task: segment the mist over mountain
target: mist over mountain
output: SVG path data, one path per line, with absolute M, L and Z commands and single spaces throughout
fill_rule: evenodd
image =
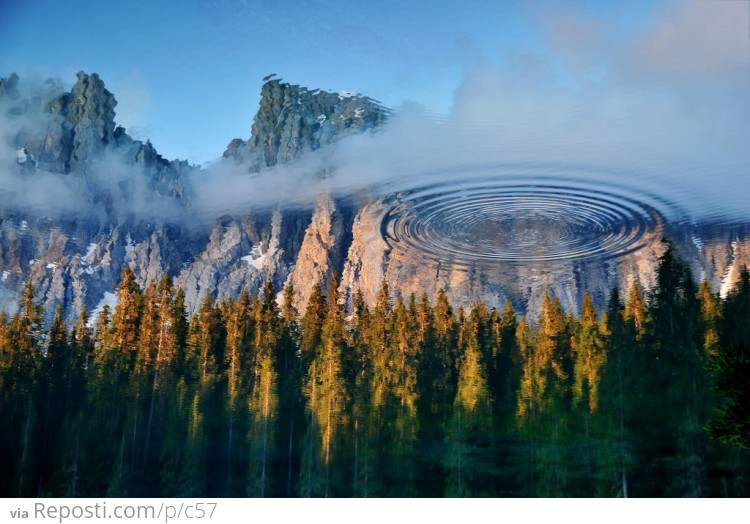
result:
M 91 313 L 113 297 L 121 271 L 132 267 L 141 286 L 168 273 L 185 292 L 188 311 L 193 312 L 204 296 L 237 296 L 244 287 L 257 292 L 269 278 L 277 287 L 293 283 L 298 308 L 304 308 L 316 281 L 326 285 L 335 273 L 342 276 L 342 295 L 350 299 L 358 288 L 372 302 L 384 278 L 394 293 L 435 293 L 442 287 L 456 304 L 481 300 L 498 307 L 510 299 L 520 311 L 538 311 L 545 288 L 560 298 L 565 307 L 574 310 L 587 289 L 602 306 L 613 286 L 628 288 L 636 280 L 649 289 L 667 235 L 698 277 L 726 292 L 750 257 L 750 247 L 742 230 L 676 222 L 656 212 L 637 233 L 636 248 L 618 251 L 615 256 L 574 257 L 553 261 L 531 255 L 527 263 L 457 264 L 462 252 L 452 257 L 403 248 L 399 230 L 389 230 L 395 212 L 410 204 L 409 195 L 430 185 L 434 179 L 413 176 L 419 169 L 397 144 L 420 144 L 426 171 L 463 162 L 448 144 L 447 131 L 436 132 L 419 112 L 403 108 L 398 114 L 359 93 L 312 90 L 271 78 L 263 85 L 250 136 L 231 140 L 219 161 L 199 169 L 184 161 L 163 159 L 151 143 L 132 139 L 115 121 L 117 101 L 97 75 L 80 72 L 70 91 L 55 80 L 28 87 L 14 74 L 0 82 L 0 307 L 13 312 L 22 284 L 28 280 L 37 288 L 48 315 L 61 303 L 68 321 L 74 319 L 85 305 Z M 569 231 L 556 229 L 556 218 L 542 215 L 543 221 L 522 223 L 472 220 L 465 225 L 480 232 L 468 239 L 481 248 L 483 241 L 552 245 Z M 449 141 L 460 148 L 467 135 Z

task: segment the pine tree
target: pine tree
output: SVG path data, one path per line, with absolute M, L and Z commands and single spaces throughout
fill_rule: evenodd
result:
M 94 349 L 94 343 L 92 337 L 92 329 L 88 326 L 89 318 L 88 308 L 84 305 L 81 310 L 78 319 L 71 332 L 71 343 L 76 359 L 76 369 L 83 372 L 89 365 L 93 357 Z
M 226 375 L 229 409 L 233 410 L 245 385 L 245 371 L 252 362 L 252 355 L 250 343 L 253 330 L 250 321 L 251 298 L 246 288 L 240 294 L 236 302 L 229 301 L 226 313 L 226 337 L 224 367 L 226 371 Z M 253 300 L 258 300 L 256 295 Z
M 102 362 L 105 358 L 105 354 L 113 348 L 113 337 L 111 336 L 112 324 L 112 317 L 111 310 L 108 304 L 104 304 L 96 318 L 94 325 L 94 331 L 92 337 L 94 344 L 95 358 L 97 363 Z
M 40 418 L 39 438 L 35 446 L 36 472 L 35 484 L 41 493 L 53 489 L 50 485 L 56 464 L 55 447 L 55 437 L 61 433 L 64 416 L 69 400 L 66 386 L 71 369 L 72 359 L 71 349 L 68 342 L 68 333 L 64 322 L 62 304 L 57 304 L 54 320 L 49 327 L 45 354 L 41 364 L 39 386 Z
M 75 324 L 72 329 L 69 340 L 69 361 L 66 365 L 67 371 L 65 389 L 65 396 L 64 421 L 58 439 L 62 444 L 58 449 L 57 465 L 55 473 L 58 477 L 56 493 L 64 496 L 75 497 L 79 495 L 79 487 L 81 483 L 81 472 L 84 466 L 84 451 L 82 447 L 84 424 L 87 413 L 85 402 L 85 396 L 88 383 L 87 373 L 92 365 L 94 349 L 91 330 L 87 325 L 89 315 L 86 306 L 84 305 Z
M 53 385 L 58 388 L 67 381 L 67 375 L 71 368 L 72 360 L 71 349 L 68 340 L 68 332 L 65 324 L 63 320 L 63 309 L 61 304 L 57 304 L 54 320 L 49 329 L 47 346 L 47 350 L 44 362 L 45 366 L 45 380 L 48 384 Z
M 115 307 L 112 319 L 112 331 L 117 350 L 124 355 L 134 354 L 138 348 L 137 342 L 140 329 L 143 297 L 132 270 L 128 266 L 122 272 L 117 292 L 118 303 Z
M 461 353 L 459 360 L 458 383 L 454 406 L 464 414 L 464 424 L 470 425 L 474 418 L 478 421 L 488 416 L 492 400 L 489 389 L 487 368 L 483 360 L 480 341 L 480 333 L 482 318 L 480 312 L 482 305 L 474 305 L 470 314 L 461 324 L 459 337 L 460 343 L 459 349 Z
M 177 363 L 176 367 L 180 376 L 184 376 L 186 372 L 185 365 L 187 357 L 187 345 L 189 329 L 189 325 L 185 301 L 185 292 L 181 289 L 177 289 L 174 293 L 170 309 L 170 316 L 167 320 L 173 325 L 170 328 L 175 338 L 175 346 L 177 350 Z
M 188 466 L 195 484 L 205 483 L 207 490 L 202 493 L 221 494 L 221 483 L 217 480 L 223 472 L 224 449 L 217 445 L 219 428 L 225 427 L 222 418 L 225 414 L 226 401 L 218 385 L 220 383 L 225 352 L 226 332 L 221 313 L 208 292 L 204 297 L 198 310 L 193 316 L 189 324 L 184 362 L 186 384 L 189 386 L 191 395 L 188 424 L 189 446 L 193 460 Z
M 151 369 L 149 373 L 143 372 L 142 376 L 145 380 L 150 374 L 150 387 L 142 393 L 143 398 L 148 400 L 142 470 L 147 479 L 157 475 L 156 465 L 157 461 L 156 452 L 158 448 L 153 441 L 159 441 L 159 436 L 152 435 L 161 428 L 155 427 L 154 420 L 161 418 L 159 414 L 174 406 L 173 393 L 180 394 L 176 409 L 171 415 L 181 421 L 179 429 L 167 428 L 167 436 L 175 435 L 178 440 L 184 435 L 182 429 L 187 424 L 183 421 L 186 416 L 186 391 L 174 387 L 177 380 L 175 376 L 176 367 L 174 363 L 178 354 L 182 349 L 180 345 L 181 341 L 177 333 L 180 323 L 179 317 L 185 314 L 174 307 L 174 291 L 170 277 L 166 274 L 160 281 L 154 293 L 146 293 L 143 300 L 143 313 L 141 327 L 145 324 L 146 312 L 149 312 L 149 323 L 153 326 L 149 331 L 142 330 L 141 347 L 150 354 Z M 184 384 L 180 384 L 179 388 L 185 388 Z
M 370 321 L 370 311 L 368 306 L 360 289 L 357 289 L 354 295 L 352 307 L 352 323 L 347 333 L 347 342 L 350 349 L 344 357 L 345 376 L 350 387 L 354 388 L 360 376 L 366 372 L 368 355 L 369 351 L 367 347 L 367 334 Z
M 393 313 L 393 326 L 392 349 L 391 353 L 393 357 L 392 363 L 393 369 L 391 375 L 393 379 L 393 383 L 390 388 L 398 405 L 410 415 L 414 415 L 416 411 L 418 395 L 417 386 L 417 370 L 420 359 L 419 335 L 417 328 L 415 316 L 408 311 L 403 301 L 399 295 Z
M 372 404 L 374 408 L 379 408 L 384 406 L 388 399 L 389 385 L 393 380 L 390 375 L 392 370 L 390 365 L 393 359 L 391 340 L 391 323 L 392 307 L 389 290 L 386 280 L 384 278 L 370 320 L 367 344 L 370 354 L 370 364 L 372 372 L 371 395 Z
M 275 291 L 272 281 L 268 279 L 263 288 L 263 301 L 252 309 L 254 317 L 254 337 L 255 357 L 252 373 L 252 383 L 248 400 L 250 423 L 248 434 L 248 440 L 250 451 L 247 486 L 246 490 L 248 495 L 266 496 L 270 485 L 270 463 L 273 457 L 277 414 L 279 401 L 278 390 L 278 375 L 275 358 L 278 353 L 278 345 L 282 339 L 282 320 L 279 315 Z
M 704 351 L 709 360 L 718 354 L 720 342 L 720 332 L 722 317 L 722 303 L 719 295 L 712 292 L 709 282 L 705 278 L 701 283 L 699 292 L 701 301 L 701 310 L 704 329 L 703 346 Z
M 247 414 L 247 410 L 240 410 L 251 386 L 249 379 L 251 378 L 250 371 L 255 366 L 257 356 L 251 343 L 254 330 L 253 320 L 257 315 L 261 305 L 256 294 L 251 298 L 246 288 L 240 294 L 236 302 L 229 299 L 224 304 L 224 317 L 226 337 L 224 359 L 224 381 L 226 388 L 226 399 L 224 408 L 226 415 L 226 441 L 223 448 L 226 452 L 225 496 L 236 495 L 245 484 L 245 479 L 240 477 L 241 466 L 247 458 L 244 449 L 238 449 L 236 435 L 245 435 L 243 424 Z
M 430 316 L 433 321 L 433 326 L 430 332 L 434 337 L 431 344 L 425 346 L 422 362 L 421 377 L 419 381 L 422 385 L 420 394 L 427 412 L 436 414 L 447 407 L 451 407 L 456 394 L 457 380 L 457 322 L 452 308 L 444 291 L 440 288 L 436 296 L 434 308 Z
M 11 352 L 5 387 L 10 394 L 9 412 L 16 425 L 14 434 L 11 440 L 13 444 L 11 455 L 15 473 L 13 493 L 17 496 L 31 496 L 36 493 L 32 482 L 36 469 L 36 456 L 34 445 L 39 432 L 39 425 L 38 387 L 42 362 L 42 307 L 36 302 L 36 295 L 31 283 L 27 282 L 22 292 L 18 305 L 19 310 L 13 317 L 7 330 L 6 339 L 6 346 Z
M 136 360 L 136 369 L 141 373 L 146 373 L 155 366 L 157 342 L 159 333 L 159 306 L 160 300 L 157 290 L 156 281 L 149 282 L 143 295 L 142 302 L 138 352 Z
M 301 333 L 300 348 L 304 360 L 307 365 L 314 359 L 316 350 L 320 345 L 322 328 L 327 312 L 327 308 L 326 299 L 319 283 L 316 283 L 313 287 L 306 309 L 301 321 L 300 326 Z
M 648 312 L 646 301 L 644 297 L 643 291 L 638 281 L 634 281 L 630 289 L 623 313 L 623 317 L 626 326 L 634 335 L 637 341 L 642 341 L 649 334 L 651 321 Z
M 320 465 L 314 468 L 324 477 L 312 485 L 321 483 L 323 492 L 318 494 L 329 495 L 331 469 L 336 440 L 339 438 L 338 432 L 345 423 L 344 417 L 348 394 L 346 390 L 343 373 L 342 356 L 346 350 L 345 313 L 339 299 L 339 280 L 334 276 L 329 283 L 327 302 L 328 306 L 325 319 L 321 329 L 321 343 L 307 372 L 305 392 L 308 410 L 311 415 L 310 429 L 317 428 L 319 441 Z M 314 461 L 314 457 L 308 455 L 307 460 Z M 308 464 L 308 472 L 312 469 Z
M 611 469 L 610 478 L 606 479 L 599 488 L 606 497 L 615 494 L 624 497 L 628 497 L 628 471 L 631 461 L 628 443 L 630 436 L 629 428 L 631 417 L 631 408 L 628 393 L 632 393 L 631 380 L 635 378 L 630 370 L 635 369 L 635 330 L 626 328 L 624 306 L 621 302 L 619 288 L 615 287 L 611 292 L 606 311 L 602 319 L 602 334 L 605 339 L 605 347 L 608 353 L 600 387 L 600 412 L 605 413 L 605 435 L 611 442 L 609 448 L 604 450 L 604 459 Z
M 684 277 L 683 273 L 684 269 L 675 257 L 672 243 L 667 240 L 663 240 L 667 247 L 665 251 L 659 258 L 656 275 L 656 285 L 652 292 L 651 309 L 655 326 L 655 330 L 658 335 L 673 338 L 678 327 L 677 318 L 679 314 L 680 287 Z
M 435 335 L 435 322 L 433 309 L 430 303 L 426 292 L 423 292 L 416 307 L 416 323 L 419 343 L 424 348 L 431 348 L 434 343 Z
M 561 382 L 566 381 L 570 375 L 568 371 L 570 354 L 568 346 L 568 336 L 565 317 L 558 297 L 551 299 L 549 293 L 545 290 L 541 313 L 539 329 L 539 339 L 536 345 L 535 358 L 540 370 L 549 376 L 549 379 L 555 379 Z
M 491 430 L 492 399 L 488 383 L 488 372 L 484 360 L 482 348 L 482 332 L 489 319 L 484 304 L 474 304 L 466 317 L 460 309 L 458 342 L 459 348 L 457 393 L 453 403 L 453 409 L 446 433 L 446 459 L 447 479 L 446 496 L 472 496 L 479 463 L 472 452 L 472 444 L 478 432 Z
M 262 292 L 263 299 L 256 311 L 254 326 L 255 327 L 253 344 L 258 352 L 267 351 L 272 352 L 278 344 L 283 334 L 283 323 L 280 317 L 280 311 L 276 299 L 276 292 L 272 281 L 268 280 L 264 285 Z
M 516 343 L 519 349 L 519 354 L 521 365 L 521 374 L 517 396 L 517 405 L 516 414 L 520 417 L 534 417 L 543 410 L 543 401 L 547 388 L 547 382 L 540 359 L 536 355 L 537 351 L 535 347 L 534 334 L 526 318 L 522 317 L 518 323 L 516 331 Z
M 247 493 L 252 496 L 267 496 L 270 484 L 270 465 L 273 455 L 275 428 L 279 402 L 278 395 L 278 377 L 275 360 L 276 346 L 269 346 L 267 342 L 257 347 L 257 353 L 252 373 L 252 386 L 248 401 L 250 420 L 250 428 L 248 434 L 248 439 L 250 446 Z
M 286 328 L 291 330 L 294 324 L 298 321 L 299 313 L 295 305 L 295 290 L 292 283 L 288 283 L 283 290 L 283 302 L 281 314 L 283 320 Z
M 184 304 L 177 304 L 177 294 L 174 289 L 171 278 L 166 274 L 160 281 L 158 287 L 158 315 L 157 320 L 158 332 L 156 340 L 156 351 L 155 362 L 164 374 L 177 357 L 184 340 L 184 321 L 185 317 Z
M 13 316 L 8 330 L 6 346 L 12 350 L 11 363 L 11 373 L 19 382 L 28 384 L 34 377 L 41 364 L 42 352 L 41 344 L 42 338 L 42 307 L 37 303 L 35 291 L 30 282 L 26 283 L 23 290 L 18 305 L 20 311 Z
M 370 471 L 373 466 L 375 428 L 369 423 L 372 419 L 370 396 L 371 368 L 369 356 L 368 336 L 370 328 L 371 316 L 370 310 L 360 289 L 355 292 L 353 303 L 353 323 L 349 335 L 350 350 L 344 360 L 347 388 L 350 392 L 351 404 L 350 431 L 353 449 L 353 476 L 352 495 L 357 496 L 369 496 L 371 487 L 371 478 Z
M 602 369 L 606 362 L 605 343 L 603 339 L 596 311 L 590 294 L 586 291 L 582 301 L 580 322 L 577 332 L 573 338 L 573 350 L 575 357 L 573 393 L 574 402 L 579 403 L 585 401 L 589 411 L 593 413 L 598 409 L 599 389 L 599 384 L 601 377 Z
M 206 293 L 198 311 L 190 323 L 187 342 L 186 366 L 189 371 L 189 375 L 193 377 L 202 384 L 208 384 L 215 380 L 219 371 L 219 366 L 224 357 L 224 345 L 226 333 L 221 317 L 210 294 Z
M 294 493 L 293 486 L 294 480 L 297 476 L 295 469 L 297 462 L 295 439 L 300 432 L 304 418 L 301 394 L 303 370 L 298 356 L 300 333 L 299 314 L 295 306 L 295 290 L 289 283 L 283 290 L 283 303 L 281 312 L 282 334 L 277 350 L 278 385 L 279 397 L 278 406 L 277 441 L 276 448 L 278 452 L 278 494 L 291 497 Z
M 510 407 L 514 401 L 513 394 L 519 380 L 518 371 L 521 365 L 516 339 L 516 331 L 518 326 L 515 310 L 510 301 L 506 300 L 501 316 L 495 310 L 492 320 L 494 339 L 491 378 L 491 385 L 497 410 Z

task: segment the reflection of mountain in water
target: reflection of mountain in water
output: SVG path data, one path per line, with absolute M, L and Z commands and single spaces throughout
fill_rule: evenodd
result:
M 531 266 L 547 262 L 562 262 L 595 258 L 602 260 L 612 259 L 640 249 L 649 242 L 648 238 L 662 230 L 665 218 L 657 209 L 657 204 L 675 216 L 674 209 L 647 193 L 633 190 L 603 176 L 595 180 L 574 176 L 577 172 L 546 174 L 538 167 L 528 173 L 517 167 L 489 167 L 487 175 L 475 177 L 464 176 L 459 179 L 435 181 L 432 186 L 398 194 L 398 204 L 385 216 L 383 229 L 390 245 L 408 255 L 411 251 L 445 265 L 467 269 L 513 265 Z
M 50 315 L 58 302 L 64 305 L 68 319 L 73 319 L 85 304 L 91 312 L 114 291 L 124 266 L 132 267 L 141 285 L 168 273 L 184 291 L 191 312 L 207 292 L 215 296 L 237 295 L 244 287 L 257 291 L 268 278 L 278 286 L 294 283 L 299 308 L 305 305 L 315 282 L 327 283 L 334 273 L 342 274 L 342 290 L 348 298 L 358 289 L 372 302 L 384 277 L 397 292 L 434 295 L 442 287 L 456 304 L 482 300 L 495 307 L 510 299 L 518 309 L 539 310 L 544 290 L 549 289 L 568 309 L 575 309 L 587 288 L 601 307 L 613 286 L 629 287 L 635 279 L 650 288 L 665 234 L 674 242 L 677 252 L 689 262 L 696 278 L 706 277 L 715 289 L 727 290 L 735 280 L 740 266 L 750 260 L 746 230 L 662 223 L 663 203 L 648 194 L 583 184 L 571 175 L 567 184 L 545 182 L 508 189 L 478 185 L 459 191 L 440 192 L 440 186 L 398 196 L 335 198 L 323 194 L 310 209 L 263 211 L 221 217 L 204 227 L 192 223 L 190 174 L 198 171 L 184 162 L 164 160 L 150 143 L 133 140 L 114 122 L 116 101 L 97 76 L 81 74 L 69 93 L 53 83 L 29 98 L 21 95 L 15 75 L 0 82 L 0 108 L 4 122 L 0 155 L 5 173 L 0 190 L 4 207 L 0 222 L 0 303 L 5 310 L 14 309 L 21 283 L 29 279 L 37 288 Z M 295 160 L 346 135 L 373 130 L 385 122 L 389 112 L 365 97 L 308 90 L 273 79 L 264 84 L 250 139 L 231 141 L 222 161 L 255 171 Z
M 696 279 L 707 279 L 713 288 L 725 292 L 736 280 L 742 267 L 750 258 L 747 230 L 739 226 L 735 228 L 700 226 L 684 223 L 666 223 L 659 219 L 636 235 L 638 241 L 622 251 L 601 249 L 602 243 L 587 245 L 596 249 L 587 255 L 582 248 L 592 238 L 606 238 L 603 242 L 628 230 L 626 226 L 594 230 L 590 227 L 565 225 L 544 218 L 498 223 L 479 221 L 471 232 L 459 231 L 452 240 L 462 242 L 464 250 L 461 257 L 451 259 L 447 250 L 437 250 L 429 254 L 426 249 L 436 247 L 428 242 L 415 242 L 413 236 L 399 237 L 390 223 L 392 204 L 386 200 L 367 205 L 357 216 L 354 227 L 354 247 L 349 251 L 359 257 L 346 263 L 352 272 L 345 271 L 345 283 L 352 283 L 366 274 L 372 282 L 381 273 L 404 294 L 436 291 L 442 286 L 455 301 L 483 300 L 490 305 L 499 306 L 506 297 L 516 305 L 534 312 L 539 311 L 544 290 L 548 289 L 561 300 L 566 308 L 574 311 L 587 289 L 601 308 L 614 285 L 627 290 L 636 279 L 647 289 L 653 285 L 658 258 L 665 250 L 664 237 L 672 241 L 679 256 L 689 264 Z M 373 241 L 372 234 L 360 236 L 359 231 L 371 231 L 382 221 L 390 226 L 382 229 L 384 240 Z M 486 250 L 502 249 L 501 257 L 511 260 L 492 261 Z M 477 259 L 476 264 L 466 263 L 466 259 Z

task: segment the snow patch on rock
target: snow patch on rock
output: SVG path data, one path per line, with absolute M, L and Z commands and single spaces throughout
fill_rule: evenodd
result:
M 103 298 L 99 302 L 89 317 L 87 323 L 87 327 L 92 328 L 97 324 L 98 318 L 106 304 L 112 311 L 118 302 L 117 294 L 110 292 L 105 292 Z
M 129 232 L 126 236 L 125 255 L 125 256 L 124 260 L 126 264 L 131 258 L 131 255 L 134 249 L 135 249 L 135 245 Z
M 263 268 L 264 263 L 269 252 L 263 253 L 260 246 L 253 246 L 250 254 L 245 256 L 241 257 L 241 260 L 245 261 L 247 264 L 252 266 L 259 270 Z
M 702 253 L 705 247 L 705 243 L 699 238 L 695 235 L 692 235 L 691 238 L 692 242 L 696 247 L 698 249 L 699 253 Z
M 734 268 L 734 262 L 736 257 L 736 253 L 738 245 L 738 240 L 734 240 L 731 244 L 731 255 L 730 260 L 722 278 L 720 289 L 720 297 L 725 300 L 736 279 Z
M 94 252 L 98 244 L 94 243 L 90 243 L 87 248 L 87 250 L 82 259 L 88 263 L 90 263 L 90 259 Z

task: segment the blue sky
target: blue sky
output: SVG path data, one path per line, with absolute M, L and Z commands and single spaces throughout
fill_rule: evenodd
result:
M 98 72 L 118 100 L 116 120 L 138 139 L 150 139 L 164 156 L 202 163 L 218 158 L 232 137 L 248 138 L 263 76 L 274 72 L 288 81 L 314 88 L 358 91 L 397 108 L 405 101 L 417 102 L 430 112 L 482 119 L 506 116 L 493 111 L 498 106 L 505 112 L 525 107 L 536 120 L 592 103 L 614 118 L 636 101 L 628 99 L 633 92 L 665 97 L 665 104 L 693 95 L 716 111 L 720 92 L 725 98 L 741 92 L 750 76 L 748 2 L 736 0 L 680 0 L 672 2 L 518 1 L 419 2 L 410 0 L 370 2 L 315 0 L 303 2 L 240 0 L 133 0 L 4 0 L 0 5 L 0 77 L 15 71 L 23 78 L 40 79 L 53 75 L 72 85 L 77 71 Z M 731 134 L 748 130 L 735 121 L 737 110 L 726 107 L 729 128 L 714 123 L 717 133 Z M 519 96 L 519 104 L 493 103 L 499 94 Z M 740 102 L 739 115 L 749 114 L 747 102 Z M 482 105 L 478 107 L 469 92 L 478 92 Z

